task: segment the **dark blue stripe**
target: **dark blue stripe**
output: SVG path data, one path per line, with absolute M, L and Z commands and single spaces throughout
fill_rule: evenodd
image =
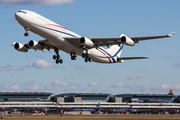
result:
M 111 57 L 113 57 L 117 56 L 117 54 L 123 49 L 124 43 L 121 48 L 120 46 L 120 49 L 115 53 L 116 54 Z
M 123 49 L 124 43 L 121 48 L 120 46 L 120 49 L 112 56 L 106 51 L 100 47 L 98 47 L 99 49 L 106 53 L 109 57 L 110 58 L 114 61 L 112 62 L 116 62 L 117 61 L 113 58 L 116 57 L 119 52 Z M 98 57 L 102 58 L 106 58 L 108 57 L 103 57 L 99 56 Z
M 77 37 L 73 35 L 68 33 L 57 30 L 46 27 L 42 26 L 32 23 L 33 24 L 40 27 L 54 31 L 68 35 L 73 37 Z
M 99 49 L 106 53 L 109 57 L 110 58 L 112 59 L 115 64 L 116 60 L 106 51 L 100 47 L 97 48 Z

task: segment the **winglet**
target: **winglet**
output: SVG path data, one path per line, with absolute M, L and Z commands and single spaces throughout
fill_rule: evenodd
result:
M 175 33 L 176 32 L 173 32 L 167 35 L 170 37 L 172 37 Z

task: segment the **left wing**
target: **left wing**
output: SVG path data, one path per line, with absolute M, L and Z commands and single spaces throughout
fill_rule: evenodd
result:
M 134 41 L 136 42 L 134 43 L 139 43 L 139 41 L 153 39 L 157 39 L 162 38 L 171 37 L 176 33 L 174 32 L 171 33 L 167 35 L 157 36 L 153 36 L 139 37 L 129 37 Z
M 123 60 L 127 60 L 140 59 L 150 59 L 147 57 L 124 57 L 120 58 L 117 58 L 118 61 Z
M 100 46 L 105 46 L 110 47 L 108 46 L 113 45 L 117 44 L 115 45 L 125 44 L 130 46 L 134 46 L 135 43 L 138 43 L 143 40 L 155 39 L 162 38 L 171 37 L 176 33 L 174 32 L 170 33 L 172 34 L 157 36 L 153 36 L 137 37 L 127 37 L 127 36 L 123 34 L 119 37 L 115 38 L 95 38 L 91 37 L 83 38 L 85 37 L 77 38 L 63 38 L 66 40 L 70 43 L 78 47 L 82 47 L 83 45 L 85 46 L 89 48 L 92 48 Z M 87 43 L 91 42 L 94 44 L 89 46 L 88 45 L 84 44 L 82 44 L 82 43 L 81 39 L 85 40 L 83 42 L 87 42 Z
M 119 58 L 118 56 L 117 61 L 117 62 L 121 63 L 125 61 L 123 60 L 128 60 L 141 59 L 150 59 L 147 57 L 123 57 Z

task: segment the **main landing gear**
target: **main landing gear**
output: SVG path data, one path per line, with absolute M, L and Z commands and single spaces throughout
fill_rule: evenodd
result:
M 24 36 L 29 36 L 29 31 L 28 33 L 29 29 L 30 28 L 24 28 L 26 32 L 25 31 Z
M 55 60 L 56 64 L 60 63 L 61 64 L 64 62 L 62 61 L 64 60 L 60 59 L 59 50 L 58 49 L 54 49 L 54 50 L 56 54 L 57 55 L 53 55 L 53 59 Z
M 90 57 L 88 53 L 88 49 L 86 49 L 86 52 L 82 54 L 82 57 L 85 58 L 85 62 L 89 62 L 87 61 L 92 62 L 92 58 Z
M 77 56 L 76 53 L 72 53 L 70 54 L 71 56 L 71 60 L 77 60 Z

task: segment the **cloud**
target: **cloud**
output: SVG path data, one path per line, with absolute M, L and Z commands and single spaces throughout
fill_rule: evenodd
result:
M 78 89 L 77 88 L 77 86 L 71 86 L 67 89 L 74 90 Z
M 160 86 L 160 89 L 169 89 L 167 90 L 172 89 L 180 90 L 180 84 L 175 85 L 163 84 Z
M 174 63 L 173 68 L 180 68 L 180 62 L 175 64 Z
M 88 87 L 92 87 L 99 86 L 99 83 L 96 82 L 92 82 L 87 85 Z
M 69 84 L 60 80 L 56 80 L 52 82 L 51 85 L 54 86 L 68 86 Z
M 42 91 L 46 90 L 44 85 L 35 85 L 37 84 L 33 85 L 32 84 L 31 89 L 33 91 Z
M 20 85 L 14 84 L 2 84 L 0 87 L 2 90 L 9 91 L 16 91 L 22 89 L 18 86 Z
M 116 83 L 116 84 L 110 87 L 111 88 L 119 88 L 124 87 L 124 84 L 120 83 Z
M 41 59 L 34 62 L 30 63 L 25 67 L 30 68 L 35 68 L 39 69 L 46 68 L 51 68 L 55 66 L 51 63 L 43 59 Z
M 22 71 L 23 69 L 24 68 L 20 68 L 17 66 L 12 66 L 8 65 L 6 66 L 0 66 L 0 71 Z
M 89 92 L 96 93 L 112 93 L 112 91 L 108 89 L 99 87 L 91 89 L 91 91 Z
M 55 92 L 59 92 L 60 90 L 63 91 L 68 91 L 66 90 L 72 91 L 80 89 L 80 85 L 76 84 L 69 84 L 63 81 L 59 80 L 56 80 L 54 81 L 49 84 L 37 84 L 33 81 L 29 81 L 22 83 L 5 84 L 1 84 L 0 86 L 0 90 L 3 91 L 16 91 L 20 92 L 24 91 L 33 92 L 48 92 L 52 91 Z
M 26 5 L 41 6 L 47 6 L 60 5 L 72 3 L 76 0 L 0 0 L 1 5 L 2 4 L 6 4 L 8 6 L 17 6 Z
M 128 76 L 128 80 L 135 80 L 142 79 L 142 78 L 136 75 L 134 75 L 129 77 Z
M 172 89 L 178 92 L 179 92 L 180 88 L 180 84 L 173 85 L 167 84 L 163 84 L 165 83 L 162 84 L 158 86 L 151 87 L 146 85 L 144 86 L 134 86 L 136 87 L 132 86 L 134 87 L 131 86 L 132 91 L 133 90 L 140 91 L 143 93 L 147 93 L 145 94 L 149 93 L 153 93 L 157 94 L 166 93 L 167 94 L 168 93 L 170 89 Z
M 19 90 L 19 86 L 17 85 L 12 85 L 9 87 L 13 90 Z
M 28 81 L 22 84 L 25 86 L 34 85 L 36 83 L 33 81 Z

